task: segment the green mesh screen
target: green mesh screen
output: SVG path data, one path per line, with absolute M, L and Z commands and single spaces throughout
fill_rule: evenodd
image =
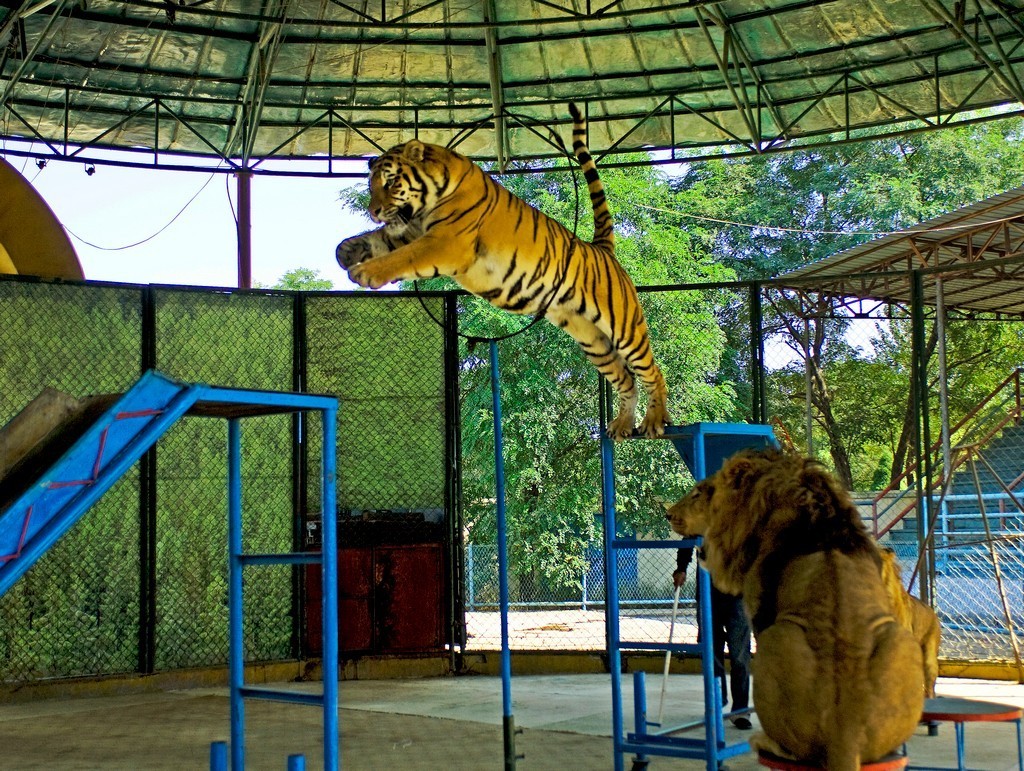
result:
M 131 671 L 138 666 L 139 567 L 138 470 L 133 467 L 61 541 L 35 564 L 0 600 L 0 680 L 13 681 Z M 121 391 L 134 383 L 139 374 L 140 294 L 137 290 L 0 281 L 0 425 L 6 423 L 46 386 L 77 396 Z
M 367 295 L 363 296 L 315 296 L 307 299 L 307 389 L 312 392 L 337 394 L 341 404 L 338 421 L 339 510 L 344 519 L 399 519 L 413 526 L 418 522 L 439 522 L 443 512 L 445 471 L 444 333 L 414 296 Z M 423 298 L 435 320 L 443 319 L 443 304 L 440 298 Z M 318 508 L 319 491 L 314 484 L 309 491 L 310 508 Z M 319 453 L 315 448 L 311 454 L 311 472 L 318 468 Z
M 227 430 L 226 421 L 187 417 L 174 426 L 159 442 L 157 454 L 157 585 L 156 668 L 163 669 L 225 662 L 227 658 Z M 187 382 L 204 382 L 221 386 L 274 390 L 292 390 L 292 300 L 286 297 L 182 291 L 156 292 L 156 365 L 161 372 Z M 287 552 L 292 547 L 291 416 L 271 416 L 242 420 L 242 469 L 243 543 L 246 551 Z M 289 570 L 263 568 L 246 570 L 244 593 L 246 604 L 245 642 L 247 659 L 277 659 L 289 655 L 292 627 L 292 588 Z

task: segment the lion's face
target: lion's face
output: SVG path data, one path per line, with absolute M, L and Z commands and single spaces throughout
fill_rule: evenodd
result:
M 715 491 L 714 484 L 709 480 L 704 480 L 696 485 L 691 491 L 668 509 L 666 516 L 673 530 L 684 537 L 692 537 L 703 536 L 707 531 L 712 513 L 712 501 Z
M 706 564 L 715 586 L 725 593 L 740 594 L 746 576 L 764 535 L 761 524 L 770 509 L 754 490 L 759 480 L 779 462 L 780 455 L 773 451 L 741 451 L 726 461 L 718 472 L 702 481 L 668 510 L 667 516 L 674 531 L 685 537 L 703 536 L 707 554 Z

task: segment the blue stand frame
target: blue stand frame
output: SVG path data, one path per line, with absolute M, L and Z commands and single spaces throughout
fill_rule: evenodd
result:
M 336 427 L 338 400 L 332 397 L 307 394 L 235 389 L 182 383 L 150 369 L 89 426 L 31 486 L 22 492 L 0 515 L 0 597 L 91 508 L 93 504 L 181 418 L 187 415 L 228 418 L 228 505 L 229 665 L 231 733 L 230 753 L 231 769 L 245 769 L 244 698 L 258 698 L 315 705 L 323 708 L 324 768 L 338 769 L 338 648 L 336 506 Z M 241 418 L 249 416 L 319 411 L 323 421 L 322 497 L 322 553 L 244 554 L 242 550 L 241 459 Z M 311 694 L 247 687 L 244 682 L 244 656 L 242 610 L 242 572 L 247 565 L 297 565 L 321 562 L 323 593 L 323 693 Z M 210 748 L 210 768 L 226 768 L 227 748 L 217 741 Z
M 513 771 L 520 756 L 516 753 L 515 742 L 516 729 L 512 706 L 511 683 L 511 661 L 508 628 L 509 597 L 508 580 L 507 538 L 502 421 L 497 344 L 493 339 L 490 343 L 490 366 L 494 439 L 497 534 L 501 639 L 501 673 L 502 683 L 504 771 Z
M 602 421 L 601 455 L 602 465 L 602 506 L 604 526 L 607 647 L 611 672 L 614 768 L 623 771 L 625 753 L 635 753 L 635 765 L 646 766 L 647 755 L 706 759 L 706 771 L 717 771 L 720 762 L 751 749 L 746 741 L 730 745 L 725 742 L 720 688 L 714 674 L 712 635 L 702 634 L 698 645 L 624 640 L 620 638 L 617 557 L 618 550 L 640 548 L 677 549 L 697 545 L 700 539 L 645 541 L 617 537 L 613 443 L 606 435 Z M 647 721 L 645 672 L 634 673 L 634 732 L 624 732 L 621 674 L 623 648 L 632 650 L 684 652 L 701 656 L 704 690 L 704 721 L 665 728 Z M 771 426 L 733 423 L 698 423 L 686 426 L 666 426 L 664 439 L 670 439 L 697 482 L 717 471 L 727 457 L 744 448 L 777 446 Z M 702 567 L 698 572 L 699 611 L 698 622 L 701 629 L 711 629 L 710 579 Z M 704 738 L 681 737 L 674 734 L 704 726 Z
M 268 394 L 259 396 L 267 401 L 244 402 L 250 404 L 263 404 L 321 410 L 323 423 L 323 444 L 321 500 L 322 551 L 275 554 L 245 554 L 242 549 L 241 464 L 241 422 L 235 418 L 228 420 L 228 436 L 229 670 L 231 739 L 230 743 L 231 769 L 239 771 L 245 768 L 245 734 L 244 699 L 249 698 L 319 706 L 323 708 L 323 753 L 325 769 L 340 769 L 338 719 L 338 635 L 336 477 L 336 438 L 337 400 L 329 397 L 308 397 L 321 400 L 318 406 L 302 406 L 303 394 Z M 297 565 L 321 563 L 322 595 L 322 694 L 313 694 L 247 686 L 244 680 L 243 593 L 243 568 L 252 565 Z M 288 759 L 288 768 L 302 768 L 305 761 L 294 755 Z M 239 392 L 253 400 L 253 392 Z

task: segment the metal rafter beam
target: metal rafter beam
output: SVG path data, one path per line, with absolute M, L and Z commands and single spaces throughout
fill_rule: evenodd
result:
M 742 69 L 738 62 L 735 63 L 735 71 L 738 84 L 734 84 L 731 73 L 730 58 L 733 52 L 733 29 L 727 25 L 721 26 L 723 39 L 720 51 L 708 23 L 708 19 L 700 8 L 693 9 L 697 22 L 714 57 L 717 67 L 734 105 L 745 125 L 750 137 L 750 146 L 760 150 L 761 140 L 757 117 L 750 104 Z M 713 17 L 711 22 L 718 24 Z
M 484 31 L 492 106 L 495 123 L 495 157 L 499 171 L 504 171 L 509 161 L 509 153 L 502 67 L 498 29 L 489 25 Z M 483 5 L 485 20 L 493 23 L 498 19 L 495 0 L 484 0 Z
M 614 19 L 637 18 L 677 11 L 688 11 L 695 7 L 714 5 L 725 0 L 692 0 L 661 5 L 646 5 L 618 11 L 608 10 L 620 4 L 620 0 L 608 0 L 589 15 L 572 12 L 554 3 L 539 3 L 560 12 L 558 16 L 531 18 L 528 23 L 536 25 L 563 24 L 567 21 L 588 18 Z M 379 27 L 385 21 L 392 30 L 414 30 L 423 28 L 423 22 L 418 21 L 406 22 L 407 18 L 437 4 L 432 2 L 393 19 L 378 19 L 345 4 L 331 0 L 332 4 L 346 9 L 360 20 L 324 18 L 322 25 L 326 28 L 338 27 L 351 29 Z M 180 19 L 190 15 L 208 19 L 212 18 L 255 23 L 275 21 L 264 12 L 240 12 L 201 5 L 176 7 L 175 12 Z M 520 25 L 521 20 L 488 22 L 484 21 L 452 22 L 451 29 L 480 29 L 490 26 L 499 27 Z M 167 7 L 167 0 L 122 0 L 122 5 L 164 13 Z M 786 8 L 800 8 L 826 4 L 833 0 L 799 0 Z M 319 23 L 309 19 L 296 19 L 297 23 L 304 25 L 314 25 Z M 149 19 L 138 22 L 141 26 L 149 26 Z
M 245 166 L 251 154 L 259 128 L 267 89 L 271 79 L 271 73 L 281 45 L 281 33 L 286 20 L 290 0 L 271 0 L 278 21 L 261 23 L 258 35 L 251 48 L 244 89 L 234 119 L 232 129 L 225 146 L 224 155 L 228 157 L 239 154 Z
M 952 29 L 970 50 L 978 61 L 992 71 L 993 76 L 1006 91 L 1008 95 L 1016 101 L 1024 103 L 1024 92 L 1013 70 L 1008 61 L 997 62 L 992 60 L 982 44 L 967 30 L 963 19 L 950 12 L 945 6 L 941 0 L 922 0 L 922 4 L 934 15 Z M 993 42 L 998 47 L 998 39 L 993 33 Z M 979 16 L 984 17 L 979 8 Z
M 995 32 L 989 19 L 983 11 L 981 5 L 981 0 L 975 0 L 978 11 L 977 18 L 979 18 L 985 28 L 990 41 L 1003 67 L 1003 71 L 1016 87 L 1016 93 L 1020 94 L 1024 94 L 1024 88 L 1011 63 L 1008 58 L 1008 56 Z M 1020 30 L 1020 24 L 1013 24 L 1019 34 Z M 1011 16 L 1011 25 L 1013 20 Z
M 741 39 L 735 32 L 731 32 L 730 37 L 732 41 L 736 56 L 735 64 L 738 76 L 740 76 L 739 68 L 741 63 L 747 70 L 757 89 L 759 105 L 763 97 L 765 106 L 777 128 L 781 138 L 785 138 L 785 128 L 786 122 L 778 108 L 773 102 L 770 91 L 764 83 L 756 66 Z M 708 8 L 708 14 L 725 30 L 732 31 L 732 24 L 720 6 Z M 759 119 L 758 121 L 759 133 L 761 128 Z
M 29 66 L 42 46 L 50 39 L 50 35 L 57 20 L 61 15 L 68 0 L 52 0 L 41 2 L 37 0 L 26 0 L 19 11 L 8 18 L 2 31 L 2 37 L 6 37 L 14 23 L 54 5 L 44 26 L 36 38 L 30 50 L 26 52 L 23 58 L 8 80 L 0 96 L 0 106 L 6 105 L 16 86 L 26 73 Z
M 1024 37 L 1024 23 L 1015 15 L 1021 13 L 1020 9 L 1009 7 L 1001 0 L 981 0 L 993 7 L 1000 16 L 1017 30 L 1018 34 Z

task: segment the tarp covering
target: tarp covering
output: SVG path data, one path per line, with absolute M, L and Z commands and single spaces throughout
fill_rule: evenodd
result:
M 0 81 L 4 135 L 40 140 L 57 156 L 83 146 L 138 149 L 140 163 L 184 163 L 173 154 L 251 160 L 270 156 L 320 158 L 318 174 L 334 170 L 327 160 L 370 155 L 413 137 L 457 147 L 476 159 L 521 162 L 558 155 L 542 125 L 568 124 L 567 101 L 584 104 L 591 122 L 590 145 L 611 164 L 640 149 L 668 149 L 680 160 L 711 152 L 761 152 L 834 134 L 843 139 L 886 128 L 919 129 L 974 117 L 972 111 L 999 106 L 1018 111 L 1024 98 L 1024 0 L 888 0 L 879 3 L 862 0 L 742 0 L 674 2 L 667 0 L 381 0 L 220 0 L 6 1 L 0 11 L 4 48 Z

